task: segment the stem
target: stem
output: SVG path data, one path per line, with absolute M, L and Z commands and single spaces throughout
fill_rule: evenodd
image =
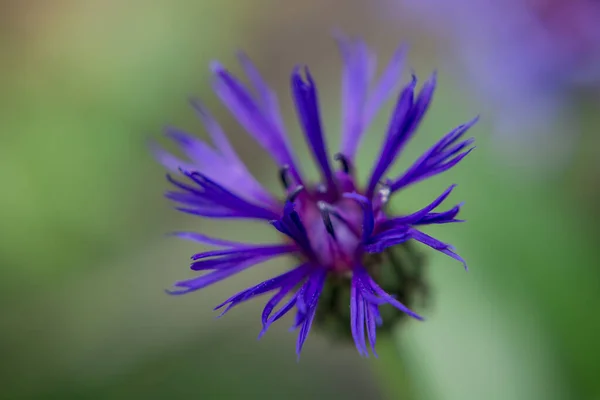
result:
M 409 400 L 414 398 L 413 389 L 410 378 L 404 366 L 403 360 L 394 340 L 395 335 L 393 331 L 388 334 L 378 339 L 377 344 L 378 359 L 373 360 L 371 364 L 376 382 L 378 382 L 385 399 L 396 400 L 400 399 L 405 400 Z

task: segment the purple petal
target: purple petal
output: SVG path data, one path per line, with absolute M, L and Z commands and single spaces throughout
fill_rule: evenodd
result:
M 284 254 L 291 253 L 298 251 L 297 245 L 269 245 L 267 246 L 255 246 L 249 247 L 210 251 L 194 255 L 192 259 L 196 261 L 191 265 L 191 269 L 196 271 L 209 269 L 226 268 L 230 265 L 249 258 L 258 257 L 271 257 Z
M 402 175 L 398 178 L 392 181 L 390 188 L 392 192 L 408 186 L 412 184 L 450 169 L 460 162 L 460 161 L 474 149 L 472 148 L 462 151 L 473 143 L 474 139 L 468 139 L 460 143 L 454 144 L 467 130 L 477 122 L 478 118 L 476 118 L 471 121 L 456 128 L 446 135 L 424 154 Z
M 379 159 L 371 175 L 367 192 L 367 197 L 371 198 L 374 191 L 375 187 L 395 157 L 399 148 L 408 140 L 410 132 L 404 129 L 410 117 L 410 113 L 413 106 L 414 95 L 414 91 L 417 81 L 416 77 L 413 75 L 412 81 L 404 88 L 399 96 L 389 124 L 385 140 L 383 144 Z
M 379 357 L 375 350 L 376 340 L 376 331 L 377 323 L 381 318 L 378 311 L 377 305 L 369 303 L 365 300 L 366 317 L 367 333 L 372 352 L 375 357 Z
M 298 66 L 294 71 L 291 78 L 291 84 L 297 113 L 314 156 L 320 167 L 321 172 L 327 184 L 328 188 L 336 188 L 327 152 L 327 147 L 323 133 L 319 111 L 318 96 L 316 87 L 308 68 L 305 68 L 306 81 L 303 79 Z
M 356 193 L 345 193 L 343 196 L 354 200 L 358 202 L 363 210 L 362 238 L 363 242 L 366 243 L 369 239 L 373 232 L 375 223 L 372 203 L 365 197 Z
M 455 219 L 459 212 L 463 204 L 464 203 L 460 203 L 449 210 L 439 213 L 430 213 L 414 224 L 415 225 L 440 224 L 460 222 L 464 222 L 464 220 Z
M 358 331 L 358 342 L 357 346 L 361 346 L 360 347 L 364 356 L 368 357 L 368 351 L 366 346 L 365 335 L 365 303 L 361 296 L 358 296 L 357 299 L 358 305 L 357 303 L 358 313 L 357 320 L 360 325 Z
M 360 140 L 366 128 L 364 115 L 371 75 L 374 65 L 374 58 L 370 53 L 365 43 L 361 40 L 352 41 L 350 38 L 338 33 L 336 37 L 343 61 L 342 86 L 342 138 L 341 151 L 349 160 L 353 160 Z
M 368 351 L 366 347 L 364 331 L 365 327 L 365 323 L 364 302 L 360 292 L 359 286 L 360 284 L 358 276 L 354 273 L 351 284 L 351 293 L 350 302 L 351 304 L 350 311 L 351 331 L 355 344 L 360 355 L 364 356 L 368 356 Z
M 414 318 L 420 320 L 424 320 L 421 316 L 412 311 L 387 293 L 382 289 L 379 286 L 368 274 L 362 265 L 354 269 L 356 270 L 353 272 L 358 275 L 358 278 L 366 290 L 370 291 L 384 300 L 391 305 Z
M 308 309 L 298 336 L 296 351 L 297 355 L 299 356 L 309 333 L 316 312 L 318 301 L 324 285 L 327 274 L 327 270 L 323 269 L 319 269 L 309 277 L 309 281 L 314 288 L 312 291 L 310 300 L 308 303 Z
M 248 216 L 247 212 L 242 212 L 232 211 L 229 209 L 219 208 L 212 206 L 194 206 L 193 208 L 179 207 L 175 207 L 176 210 L 184 213 L 208 218 L 231 219 L 257 218 L 253 216 Z
M 194 170 L 209 170 L 211 169 L 206 167 L 216 164 L 214 163 L 227 165 L 225 161 L 221 155 L 203 141 L 196 138 L 174 127 L 169 126 L 165 128 L 165 135 L 171 139 L 177 144 L 188 159 L 194 162 L 195 167 Z
M 442 242 L 424 233 L 414 229 L 410 229 L 410 236 L 414 239 L 426 245 L 447 255 L 456 260 L 460 261 L 463 265 L 466 271 L 468 270 L 467 266 L 466 261 L 452 250 L 452 246 L 448 244 Z
M 365 246 L 365 250 L 370 253 L 379 253 L 387 248 L 406 242 L 412 238 L 408 232 L 409 228 L 401 226 L 403 227 L 398 227 L 381 232 L 371 237 Z
M 188 162 L 182 160 L 165 150 L 159 145 L 152 141 L 149 145 L 152 152 L 156 160 L 162 164 L 169 171 L 177 173 L 180 169 L 189 170 L 194 170 L 196 167 L 192 164 Z
M 275 322 L 281 318 L 289 312 L 294 305 L 296 305 L 297 300 L 301 292 L 296 292 L 288 301 L 285 305 L 284 305 L 270 317 L 266 325 L 264 326 L 263 331 L 265 331 L 271 324 Z
M 219 315 L 222 316 L 232 308 L 241 303 L 268 292 L 280 288 L 284 288 L 290 284 L 294 285 L 299 283 L 307 276 L 310 265 L 306 263 L 294 269 L 276 277 L 260 283 L 257 285 L 247 289 L 231 297 L 219 305 L 214 308 L 216 310 L 228 305 L 226 309 Z
M 383 104 L 394 90 L 401 78 L 401 72 L 406 53 L 406 47 L 401 47 L 397 49 L 374 89 L 370 93 L 369 88 L 376 65 L 376 59 L 362 40 L 353 40 L 339 33 L 335 34 L 343 61 L 342 94 L 342 138 L 341 151 L 349 160 L 353 160 L 364 133 Z
M 234 255 L 239 254 L 252 254 L 257 253 L 270 254 L 273 252 L 288 252 L 297 250 L 297 246 L 288 244 L 270 244 L 268 245 L 246 245 L 225 249 L 213 250 L 195 254 L 190 258 L 193 260 L 200 260 L 213 257 Z
M 367 197 L 371 198 L 378 182 L 415 132 L 426 112 L 431 102 L 436 83 L 436 76 L 435 72 L 430 79 L 425 82 L 416 99 L 413 103 L 413 92 L 416 78 L 403 90 L 390 125 L 378 163 L 370 179 L 367 193 Z
M 170 191 L 165 193 L 165 197 L 175 202 L 186 206 L 182 207 L 174 207 L 179 211 L 199 216 L 221 218 L 255 218 L 251 216 L 248 216 L 248 212 L 245 208 L 237 209 L 233 209 L 227 205 L 215 204 L 215 201 L 213 197 L 204 195 L 203 193 L 198 194 L 175 192 Z
M 424 116 L 428 109 L 431 103 L 436 86 L 437 80 L 437 72 L 434 72 L 430 77 L 423 85 L 415 102 L 411 114 L 410 124 L 406 126 L 406 129 L 412 132 L 414 132 Z
M 195 111 L 197 116 L 201 121 L 206 130 L 210 136 L 213 143 L 225 158 L 232 161 L 235 161 L 235 164 L 239 164 L 244 165 L 230 143 L 220 125 L 204 105 L 198 99 L 191 99 L 190 104 Z
M 272 91 L 263 79 L 257 69 L 246 54 L 241 51 L 237 53 L 238 60 L 244 70 L 252 85 L 256 91 L 262 108 L 266 114 L 270 116 L 273 124 L 277 127 L 280 132 L 284 132 L 284 126 L 279 107 L 277 97 L 274 91 Z M 286 147 L 290 149 L 290 144 L 287 135 L 283 134 L 281 138 Z
M 168 197 L 187 206 L 182 211 L 190 212 L 195 214 L 209 217 L 212 216 L 218 216 L 225 217 L 229 212 L 231 216 L 243 218 L 263 219 L 270 220 L 277 218 L 279 215 L 270 209 L 250 203 L 231 192 L 206 176 L 196 172 L 190 172 L 182 171 L 185 176 L 195 184 L 195 187 L 181 182 L 168 175 L 167 178 L 172 184 L 186 192 L 177 197 L 176 192 L 168 192 Z M 214 213 L 213 208 L 220 212 Z
M 368 126 L 386 100 L 387 101 L 397 86 L 401 79 L 401 74 L 407 51 L 407 46 L 400 46 L 395 52 L 392 58 L 376 85 L 366 104 L 365 115 L 365 127 Z
M 272 107 L 266 109 L 263 102 L 257 102 L 246 88 L 232 75 L 218 63 L 213 63 L 212 68 L 214 76 L 213 87 L 215 92 L 221 100 L 238 121 L 274 159 L 280 167 L 289 165 L 291 173 L 297 182 L 301 182 L 302 180 L 291 153 L 287 138 L 280 123 L 281 119 L 277 110 Z M 244 64 L 245 69 L 250 64 Z
M 386 221 L 381 224 L 381 229 L 383 230 L 390 229 L 404 225 L 411 225 L 417 223 L 428 215 L 432 211 L 440 205 L 451 193 L 456 186 L 457 185 L 452 185 L 444 191 L 441 195 L 428 205 L 422 209 L 412 214 L 405 216 L 394 218 Z
M 166 127 L 166 135 L 176 142 L 189 161 L 182 161 L 157 145 L 152 146 L 156 158 L 171 171 L 177 171 L 181 169 L 191 171 L 197 171 L 207 176 L 238 195 L 247 199 L 267 205 L 275 211 L 279 211 L 279 204 L 268 191 L 263 188 L 256 180 L 236 154 L 226 137 L 221 127 L 200 102 L 192 99 L 191 103 L 217 148 L 216 150 L 205 142 L 174 127 Z
M 291 238 L 304 250 L 307 255 L 314 256 L 312 248 L 307 233 L 306 229 L 295 209 L 294 203 L 287 201 L 284 207 L 284 211 L 283 216 L 279 219 L 271 221 L 271 223 L 277 230 Z
M 270 316 L 273 310 L 283 299 L 297 284 L 289 284 L 282 287 L 279 292 L 274 295 L 265 306 L 262 315 L 262 320 L 263 328 L 259 335 L 259 339 L 265 334 L 272 322 L 276 321 L 278 319 L 287 313 L 294 305 L 297 297 L 297 293 L 292 296 L 286 304 L 279 310 L 278 310 L 271 320 Z
M 307 314 L 302 312 L 297 309 L 295 316 L 293 325 L 290 327 L 289 331 L 292 332 L 298 329 L 305 321 L 307 317 Z
M 168 235 L 176 236 L 182 239 L 190 240 L 198 242 L 209 245 L 218 246 L 228 247 L 232 247 L 249 246 L 248 244 L 237 242 L 235 242 L 217 238 L 213 238 L 199 233 L 193 232 L 173 232 Z
M 239 262 L 227 268 L 218 270 L 198 277 L 187 280 L 176 282 L 174 286 L 183 288 L 185 289 L 173 290 L 168 290 L 167 293 L 174 295 L 180 295 L 201 289 L 234 275 L 252 266 L 272 258 L 272 256 L 263 256 L 261 257 L 253 257 Z
M 303 291 L 302 302 L 305 308 L 301 310 L 300 301 L 298 301 L 297 306 L 303 313 L 307 313 L 311 308 L 316 307 L 320 293 L 322 289 L 323 283 L 322 281 L 326 278 L 327 274 L 327 270 L 323 268 L 318 268 L 313 274 L 312 278 L 307 281 L 306 289 Z

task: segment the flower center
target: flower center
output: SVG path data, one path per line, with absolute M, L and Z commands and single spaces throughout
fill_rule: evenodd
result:
M 345 197 L 344 194 L 359 193 L 349 161 L 342 154 L 338 154 L 334 157 L 340 164 L 341 168 L 334 173 L 332 188 L 323 183 L 306 187 L 298 185 L 294 188 L 290 181 L 287 167 L 282 168 L 280 172 L 280 179 L 284 187 L 288 192 L 288 200 L 294 203 L 296 211 L 306 232 L 311 252 L 305 256 L 312 259 L 321 266 L 328 269 L 342 274 L 353 269 L 357 260 L 361 260 L 363 256 L 361 247 L 364 212 L 360 204 L 354 199 Z M 389 188 L 385 186 L 378 190 L 373 202 L 374 212 L 377 218 L 382 216 L 384 206 L 389 196 Z
M 297 211 L 306 229 L 310 243 L 319 264 L 336 271 L 347 271 L 351 269 L 358 254 L 361 235 L 362 211 L 360 207 L 355 201 L 341 197 L 332 203 L 327 201 L 327 193 L 321 193 L 313 190 L 306 193 L 297 203 Z

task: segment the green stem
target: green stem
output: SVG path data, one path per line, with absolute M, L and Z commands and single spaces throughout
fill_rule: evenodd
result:
M 410 378 L 404 366 L 403 360 L 394 341 L 394 335 L 392 331 L 390 334 L 378 338 L 377 345 L 378 359 L 373 360 L 371 364 L 375 378 L 382 390 L 385 399 L 396 400 L 400 399 L 405 400 L 414 399 L 413 388 L 410 382 Z

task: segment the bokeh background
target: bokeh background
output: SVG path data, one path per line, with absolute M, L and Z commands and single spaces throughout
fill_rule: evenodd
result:
M 478 23 L 471 34 L 452 41 L 452 29 L 402 1 L 316 0 L 285 2 L 275 0 L 39 1 L 0 1 L 0 183 L 0 399 L 94 399 L 231 398 L 477 400 L 600 399 L 600 249 L 598 245 L 600 184 L 598 91 L 593 81 L 552 91 L 559 105 L 540 114 L 534 95 L 519 103 L 519 118 L 526 118 L 529 106 L 547 122 L 535 137 L 528 123 L 514 124 L 505 137 L 495 120 L 504 110 L 486 97 L 486 90 L 473 90 L 459 46 L 468 47 L 503 23 Z M 290 134 L 303 159 L 309 161 L 289 98 L 288 73 L 296 63 L 309 63 L 319 85 L 330 147 L 335 146 L 340 124 L 340 62 L 330 33 L 334 27 L 366 38 L 384 62 L 400 42 L 411 43 L 410 65 L 423 78 L 436 68 L 440 71 L 439 89 L 428 118 L 394 170 L 400 171 L 446 131 L 480 113 L 483 120 L 472 130 L 479 148 L 453 171 L 401 193 L 394 200 L 396 209 L 411 211 L 433 198 L 451 182 L 459 183 L 451 201 L 463 201 L 466 224 L 433 228 L 431 233 L 454 244 L 470 264 L 468 274 L 452 260 L 428 251 L 433 295 L 424 323 L 411 322 L 378 345 L 379 359 L 360 359 L 355 349 L 312 332 L 299 364 L 294 353 L 294 336 L 283 321 L 258 342 L 260 301 L 248 303 L 217 321 L 211 308 L 238 290 L 287 267 L 287 259 L 278 260 L 192 295 L 173 298 L 163 292 L 174 281 L 189 276 L 188 258 L 199 246 L 166 237 L 165 232 L 185 229 L 207 231 L 225 237 L 275 238 L 271 230 L 255 223 L 217 223 L 177 214 L 161 196 L 166 187 L 164 172 L 147 151 L 149 139 L 161 140 L 161 128 L 169 123 L 205 137 L 186 100 L 191 94 L 202 98 L 215 113 L 253 172 L 274 191 L 278 190 L 275 167 L 231 118 L 210 92 L 209 61 L 218 59 L 238 73 L 233 52 L 240 48 L 249 53 L 270 84 L 277 88 Z M 358 168 L 367 173 L 383 134 L 388 107 L 375 123 L 361 151 Z M 497 61 L 517 69 L 523 61 L 515 51 Z M 486 60 L 497 48 L 479 44 L 475 59 Z M 511 94 L 518 100 L 535 89 L 519 85 Z M 569 150 L 557 156 L 555 143 Z M 481 62 L 486 68 L 498 62 Z

